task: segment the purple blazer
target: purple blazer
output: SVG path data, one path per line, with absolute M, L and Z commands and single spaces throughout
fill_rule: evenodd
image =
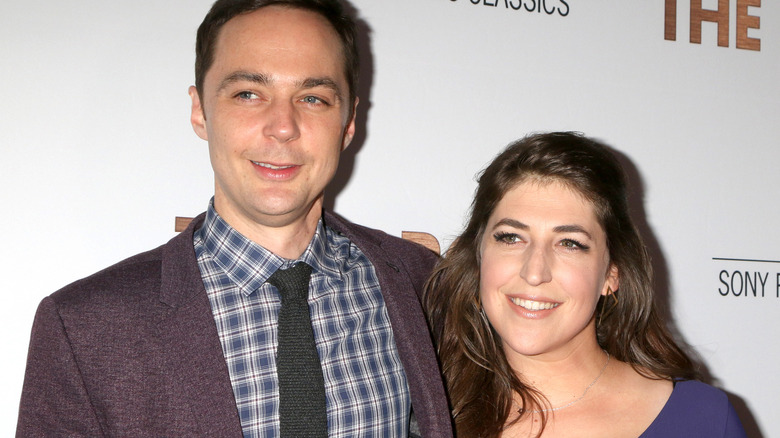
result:
M 193 249 L 193 231 L 203 222 L 202 214 L 184 231 L 161 247 L 135 256 L 70 285 L 42 300 L 33 325 L 17 428 L 17 437 L 66 436 L 112 436 L 157 437 L 163 436 L 242 437 L 242 432 L 227 367 Z M 326 211 L 324 218 L 329 226 L 346 236 L 361 249 L 374 265 L 391 322 L 397 347 L 407 376 L 414 412 L 423 437 L 452 437 L 451 420 L 434 348 L 420 303 L 422 285 L 436 260 L 435 254 L 416 244 L 354 224 Z

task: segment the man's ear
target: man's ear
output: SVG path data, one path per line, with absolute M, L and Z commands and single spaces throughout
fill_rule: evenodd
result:
M 617 265 L 611 264 L 608 272 L 604 287 L 602 291 L 602 295 L 607 296 L 610 292 L 613 293 L 619 289 L 619 271 Z
M 194 130 L 197 135 L 204 140 L 208 141 L 208 136 L 205 123 L 206 119 L 205 115 L 199 94 L 195 86 L 190 86 L 188 92 L 191 98 L 192 103 L 191 110 L 191 123 Z
M 349 145 L 354 137 L 355 131 L 355 122 L 357 111 L 357 107 L 360 99 L 356 96 L 353 107 L 352 107 L 350 116 L 344 132 L 342 143 L 342 151 L 344 151 Z

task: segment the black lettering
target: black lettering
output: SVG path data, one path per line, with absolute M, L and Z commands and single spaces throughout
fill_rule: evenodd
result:
M 765 297 L 765 289 L 766 283 L 768 279 L 769 273 L 767 272 L 765 277 L 762 277 L 760 273 L 757 273 L 758 279 L 760 281 L 761 285 L 761 297 Z
M 780 273 L 777 273 L 776 282 L 777 286 L 776 297 L 779 298 L 780 298 Z
M 564 17 L 568 15 L 570 11 L 570 9 L 568 3 L 564 0 L 560 0 L 561 3 L 566 7 L 565 12 L 561 12 L 561 8 L 558 9 L 559 14 Z
M 718 292 L 719 292 L 721 296 L 727 296 L 729 293 L 729 285 L 724 279 L 724 273 L 727 279 L 729 276 L 728 272 L 724 270 L 723 269 L 720 273 L 719 278 L 720 281 L 726 288 L 725 292 L 721 287 L 718 288 Z M 780 274 L 778 274 L 778 292 L 780 295 Z
M 752 289 L 753 294 L 753 298 L 757 296 L 757 282 L 755 279 L 755 272 L 752 280 L 749 272 L 745 271 L 745 293 L 747 297 L 750 288 L 751 289 Z
M 730 285 L 731 287 L 732 294 L 735 296 L 740 296 L 742 293 L 744 289 L 744 279 L 741 272 L 737 271 L 734 271 L 731 277 Z M 740 289 L 738 294 L 734 285 L 734 281 L 737 277 L 738 274 L 739 276 L 739 281 Z
M 570 14 L 571 9 L 569 4 L 569 0 L 468 0 L 473 5 L 479 5 L 496 7 L 503 3 L 504 9 L 509 10 L 510 8 L 515 11 L 520 11 L 524 10 L 528 12 L 544 13 L 549 16 L 557 14 L 564 18 Z M 450 0 L 450 2 L 456 2 L 459 0 Z M 553 6 L 550 5 L 557 4 Z

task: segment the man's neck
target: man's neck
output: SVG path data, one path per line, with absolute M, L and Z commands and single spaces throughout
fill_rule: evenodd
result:
M 273 253 L 284 258 L 293 260 L 298 258 L 305 251 L 315 234 L 318 222 L 322 214 L 322 203 L 321 198 L 314 202 L 304 215 L 288 222 L 274 223 L 270 224 L 252 220 L 244 216 L 234 216 L 229 214 L 222 214 L 215 202 L 215 208 L 222 218 L 239 233 Z
M 248 237 L 252 240 L 275 254 L 288 259 L 297 259 L 306 249 L 314 236 L 320 215 L 317 215 L 313 221 L 308 220 L 304 223 L 293 224 L 280 228 L 271 228 L 259 227 L 256 233 Z

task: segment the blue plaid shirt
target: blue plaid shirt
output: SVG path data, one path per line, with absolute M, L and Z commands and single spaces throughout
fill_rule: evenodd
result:
M 410 398 L 406 377 L 396 347 L 390 323 L 373 266 L 361 251 L 346 238 L 319 221 L 315 235 L 304 253 L 295 261 L 282 258 L 246 238 L 228 225 L 210 205 L 203 226 L 194 234 L 194 246 L 203 281 L 210 301 L 227 365 L 245 438 L 267 438 L 279 436 L 278 382 L 276 365 L 277 327 L 280 299 L 278 291 L 265 281 L 279 268 L 286 268 L 300 260 L 313 267 L 309 287 L 309 304 L 315 340 L 322 365 L 325 384 L 329 437 L 406 437 L 409 428 Z

